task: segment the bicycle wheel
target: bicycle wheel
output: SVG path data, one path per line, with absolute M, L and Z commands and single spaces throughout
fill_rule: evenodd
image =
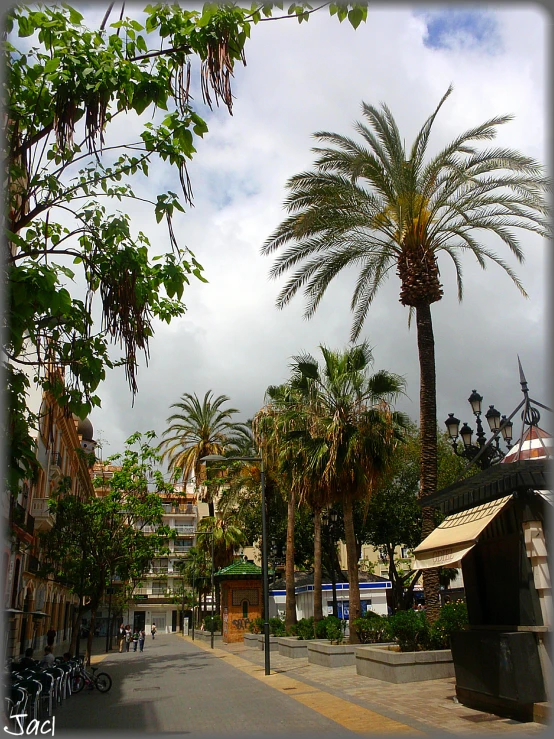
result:
M 106 673 L 99 673 L 95 679 L 95 683 L 96 687 L 100 692 L 104 693 L 109 691 L 112 686 L 112 680 L 110 676 Z
M 82 691 L 85 685 L 85 680 L 81 674 L 78 674 L 72 677 L 71 690 L 72 694 L 74 693 L 78 693 Z

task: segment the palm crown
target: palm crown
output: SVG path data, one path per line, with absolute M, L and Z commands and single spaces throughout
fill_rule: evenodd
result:
M 520 228 L 549 237 L 548 210 L 543 194 L 548 187 L 540 165 L 531 158 L 506 148 L 475 149 L 473 142 L 494 139 L 497 127 L 512 119 L 509 115 L 496 117 L 462 134 L 426 163 L 425 158 L 431 128 L 438 112 L 452 90 L 450 86 L 432 115 L 427 119 L 407 154 L 395 120 L 385 104 L 380 110 L 363 102 L 362 111 L 370 126 L 358 121 L 354 126 L 362 141 L 330 132 L 315 132 L 314 137 L 331 146 L 312 150 L 318 154 L 314 170 L 294 175 L 287 183 L 289 193 L 284 206 L 290 214 L 267 240 L 261 252 L 266 254 L 280 250 L 270 273 L 274 278 L 295 270 L 277 298 L 281 308 L 303 287 L 307 299 L 306 316 L 312 316 L 332 279 L 346 266 L 355 265 L 360 271 L 351 304 L 354 315 L 351 338 L 356 340 L 374 296 L 393 266 L 402 282 L 400 301 L 407 306 L 429 305 L 442 297 L 437 258 L 442 251 L 452 259 L 456 270 L 459 300 L 463 291 L 460 254 L 468 250 L 483 269 L 489 259 L 503 268 L 524 295 L 523 285 L 507 263 L 474 235 L 478 232 L 492 232 L 506 244 L 519 262 L 524 258 L 513 228 Z

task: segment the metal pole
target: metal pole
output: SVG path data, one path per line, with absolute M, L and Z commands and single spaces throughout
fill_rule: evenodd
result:
M 264 627 L 265 675 L 270 675 L 270 651 L 269 628 L 269 596 L 268 573 L 268 555 L 267 548 L 268 544 L 267 529 L 265 482 L 265 472 L 263 458 L 261 458 L 261 480 L 262 514 L 262 567 L 263 589 Z
M 212 539 L 211 544 L 211 649 L 215 648 L 214 647 L 214 607 L 215 603 L 214 590 L 214 531 L 212 531 L 211 536 Z
M 192 588 L 193 603 L 192 610 L 192 639 L 194 642 L 195 634 L 195 614 L 196 609 L 195 586 L 195 567 L 193 567 Z

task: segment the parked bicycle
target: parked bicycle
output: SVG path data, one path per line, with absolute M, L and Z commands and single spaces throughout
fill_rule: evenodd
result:
M 96 673 L 99 667 L 91 667 L 92 675 L 85 667 L 82 663 L 77 673 L 73 676 L 71 688 L 72 693 L 79 693 L 87 686 L 91 689 L 97 688 L 102 693 L 108 692 L 112 686 L 112 679 L 107 673 L 103 672 Z

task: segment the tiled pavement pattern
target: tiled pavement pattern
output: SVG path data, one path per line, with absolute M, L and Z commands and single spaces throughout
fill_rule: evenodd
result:
M 169 732 L 206 737 L 224 735 L 271 737 L 285 735 L 304 738 L 322 734 L 340 737 L 358 734 L 416 736 L 508 733 L 525 736 L 549 731 L 549 727 L 535 723 L 521 723 L 474 711 L 454 702 L 454 679 L 395 685 L 357 675 L 354 666 L 332 669 L 308 664 L 307 659 L 289 659 L 271 652 L 271 675 L 265 676 L 263 651 L 236 644 L 227 646 L 218 644 L 212 652 L 209 644 L 173 635 L 158 635 L 155 641 L 147 639 L 144 653 L 103 655 L 103 644 L 95 644 L 93 661 L 111 674 L 115 684 L 107 695 L 86 690 L 65 702 L 56 713 L 56 734 L 84 736 L 106 733 L 159 734 Z
M 307 659 L 289 659 L 271 651 L 271 672 L 317 688 L 323 693 L 323 705 L 333 697 L 346 701 L 340 714 L 334 719 L 343 724 L 347 705 L 364 708 L 372 713 L 362 733 L 400 733 L 399 728 L 403 725 L 402 734 L 410 730 L 414 735 L 422 732 L 460 735 L 469 734 L 486 735 L 500 733 L 527 735 L 550 732 L 550 728 L 535 722 L 523 723 L 470 709 L 455 701 L 455 682 L 454 678 L 397 685 L 357 675 L 355 666 L 330 669 L 308 663 Z M 264 653 L 260 650 L 246 647 L 242 644 L 218 645 L 220 651 L 235 655 L 263 669 Z M 397 727 L 378 726 L 378 715 L 397 723 Z M 358 729 L 348 726 L 353 732 Z

